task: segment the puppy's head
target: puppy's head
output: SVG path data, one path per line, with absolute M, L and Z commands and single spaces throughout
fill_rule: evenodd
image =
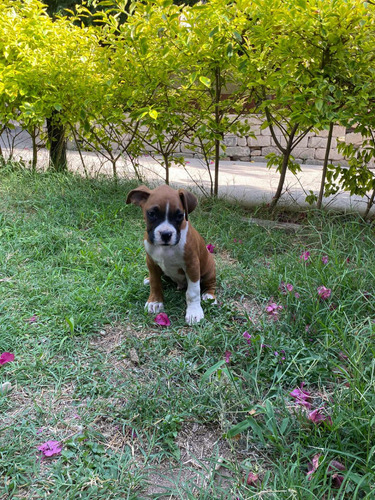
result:
M 183 189 L 175 190 L 166 185 L 162 185 L 152 190 L 145 186 L 141 186 L 133 190 L 128 194 L 126 204 L 132 203 L 138 205 L 142 208 L 146 224 L 146 229 L 148 236 L 148 240 L 151 244 L 163 246 L 171 246 L 175 245 L 180 241 L 181 229 L 185 228 L 189 213 L 192 212 L 197 205 L 197 198 L 191 193 Z

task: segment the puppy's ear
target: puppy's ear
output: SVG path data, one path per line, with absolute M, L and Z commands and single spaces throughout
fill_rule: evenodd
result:
M 178 192 L 183 206 L 185 211 L 185 217 L 187 221 L 188 219 L 188 213 L 191 213 L 196 207 L 198 203 L 197 197 L 188 191 L 184 189 L 179 189 Z
M 151 190 L 146 186 L 142 185 L 137 188 L 129 192 L 129 193 L 126 200 L 126 204 L 130 204 L 131 203 L 136 205 L 141 206 L 146 202 L 151 192 Z

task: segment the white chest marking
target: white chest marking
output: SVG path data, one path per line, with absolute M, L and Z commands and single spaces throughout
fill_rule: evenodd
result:
M 151 244 L 146 240 L 144 240 L 144 245 L 147 253 L 157 265 L 161 268 L 163 272 L 180 286 L 184 286 L 186 283 L 186 276 L 178 272 L 181 268 L 184 272 L 186 270 L 186 266 L 184 258 L 184 250 L 185 248 L 188 230 L 188 221 L 185 228 L 181 230 L 179 243 L 173 246 L 155 245 Z

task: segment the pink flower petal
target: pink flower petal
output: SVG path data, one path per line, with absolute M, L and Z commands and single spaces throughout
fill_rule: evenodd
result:
M 32 317 L 26 319 L 25 321 L 30 324 L 38 322 L 37 321 L 37 317 L 38 316 L 35 315 L 31 316 Z
M 324 286 L 321 286 L 317 288 L 318 294 L 321 300 L 325 300 L 329 298 L 331 295 L 331 289 L 329 289 Z
M 302 253 L 299 258 L 303 261 L 307 261 L 308 260 L 310 256 L 310 252 L 308 251 L 306 251 Z
M 167 314 L 165 313 L 159 313 L 155 318 L 155 322 L 158 324 L 162 326 L 169 326 L 171 323 Z
M 319 459 L 321 455 L 319 454 L 315 454 L 317 455 L 314 455 L 312 462 L 308 464 L 308 471 L 306 475 L 308 476 L 308 480 L 311 480 L 312 476 L 313 473 L 318 469 L 319 465 Z
M 5 352 L 3 352 L 0 356 L 0 365 L 2 365 L 6 363 L 14 361 L 15 357 L 13 353 Z
M 289 283 L 284 283 L 286 282 L 282 281 L 279 286 L 279 288 L 281 292 L 283 295 L 287 295 L 287 293 L 292 291 L 293 289 L 293 285 Z
M 229 351 L 225 351 L 225 362 L 228 363 L 230 362 L 230 357 L 231 359 L 232 353 Z
M 327 264 L 328 262 L 328 256 L 323 256 L 322 259 L 323 264 Z
M 249 345 L 251 344 L 251 341 L 252 335 L 250 335 L 246 330 L 243 334 L 243 336 L 246 340 Z
M 340 488 L 342 483 L 344 480 L 344 476 L 340 475 L 337 473 L 336 473 L 331 476 L 332 484 L 333 487 L 338 489 Z
M 271 315 L 277 315 L 279 310 L 283 310 L 283 306 L 279 305 L 274 302 L 270 302 L 266 308 L 266 312 Z
M 296 403 L 301 406 L 303 406 L 309 409 L 311 408 L 311 405 L 309 401 L 307 401 L 311 398 L 310 393 L 302 389 L 305 384 L 306 383 L 302 383 L 300 387 L 295 389 L 291 392 L 290 391 L 290 396 L 291 396 L 296 399 Z
M 259 482 L 259 478 L 258 474 L 255 474 L 251 472 L 248 474 L 247 481 L 247 485 L 253 486 L 257 486 L 258 480 Z
M 59 441 L 55 441 L 51 440 L 44 443 L 38 447 L 38 450 L 42 452 L 44 456 L 50 457 L 51 456 L 56 455 L 61 453 L 62 449 L 62 445 Z
M 297 399 L 296 402 L 298 405 L 303 406 L 308 409 L 311 409 L 311 403 L 304 399 Z
M 326 422 L 332 425 L 332 420 L 330 416 L 322 414 L 320 410 L 324 409 L 323 408 L 319 408 L 314 410 L 308 414 L 308 420 L 312 421 L 313 423 L 318 424 L 322 422 Z
M 344 465 L 340 462 L 336 460 L 332 460 L 328 468 L 329 471 L 334 470 L 345 471 L 346 469 L 345 465 Z
M 209 253 L 214 253 L 215 246 L 211 244 L 207 244 L 209 245 L 206 245 L 206 247 Z

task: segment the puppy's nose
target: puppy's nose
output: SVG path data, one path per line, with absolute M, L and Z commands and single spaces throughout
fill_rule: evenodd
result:
M 170 231 L 162 231 L 160 235 L 162 240 L 164 243 L 168 243 L 171 239 L 172 235 L 172 232 Z

